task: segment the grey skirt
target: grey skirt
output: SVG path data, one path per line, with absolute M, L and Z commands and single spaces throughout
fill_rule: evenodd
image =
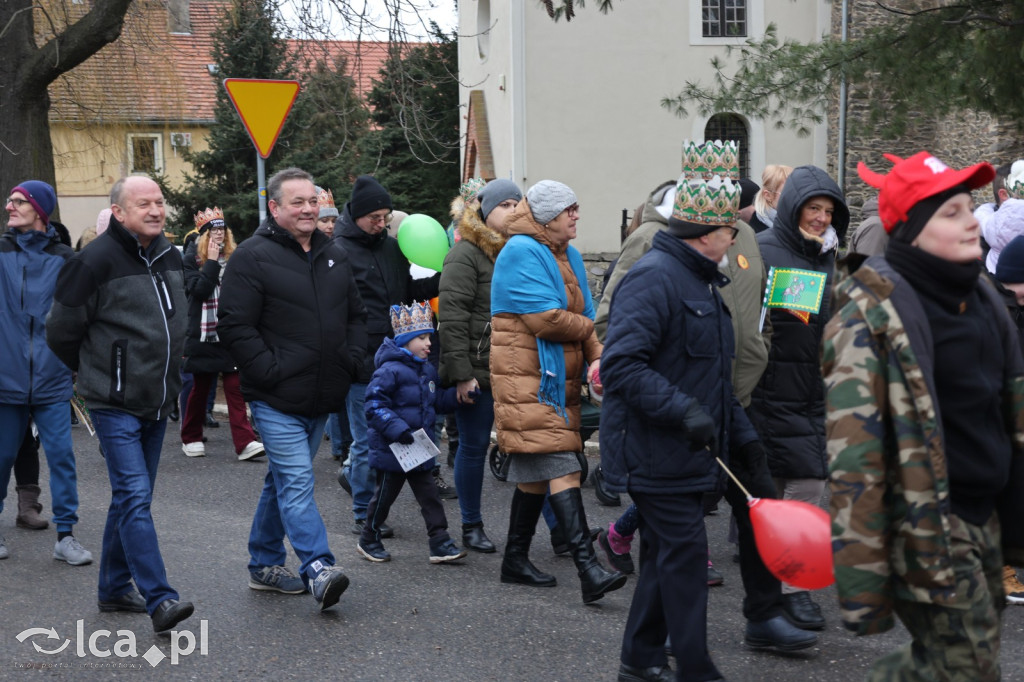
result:
M 516 483 L 527 483 L 547 481 L 575 472 L 582 471 L 576 452 L 559 452 L 543 454 L 511 454 L 507 480 Z

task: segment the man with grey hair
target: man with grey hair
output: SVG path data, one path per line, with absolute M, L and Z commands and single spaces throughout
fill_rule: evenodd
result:
M 193 613 L 193 604 L 179 601 L 179 594 L 170 586 L 160 552 L 150 507 L 168 415 L 180 391 L 179 370 L 187 328 L 181 253 L 164 237 L 165 205 L 158 183 L 144 176 L 132 176 L 116 181 L 111 192 L 111 217 L 108 229 L 84 250 L 74 255 L 59 272 L 53 304 L 46 322 L 47 343 L 60 360 L 77 373 L 77 390 L 86 402 L 108 467 L 112 498 L 104 531 L 99 576 L 99 610 L 104 611 L 149 612 L 155 633 L 169 630 Z
M 235 250 L 222 282 L 217 332 L 240 368 L 241 388 L 261 435 L 270 465 L 252 524 L 249 542 L 249 588 L 295 595 L 310 590 L 321 611 L 336 604 L 349 583 L 328 547 L 325 525 L 314 500 L 313 458 L 319 447 L 328 414 L 341 410 L 350 384 L 363 365 L 366 345 L 366 315 L 346 252 L 317 228 L 319 209 L 316 188 L 309 173 L 297 168 L 287 168 L 273 175 L 267 184 L 269 215 L 253 235 Z M 301 562 L 299 577 L 286 569 L 285 534 Z

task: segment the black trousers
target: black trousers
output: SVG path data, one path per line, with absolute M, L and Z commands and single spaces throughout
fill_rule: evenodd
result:
M 386 522 L 391 508 L 407 481 L 419 506 L 426 526 L 431 547 L 439 545 L 450 539 L 445 512 L 431 471 L 416 470 L 404 473 L 380 470 L 375 470 L 377 479 L 376 489 L 367 509 L 367 515 L 361 538 L 365 542 L 380 542 L 380 527 Z
M 621 662 L 636 667 L 660 666 L 668 663 L 664 649 L 666 637 L 671 638 L 671 647 L 677 662 L 676 680 L 706 681 L 721 677 L 707 650 L 707 540 L 703 517 L 702 494 L 651 495 L 630 490 L 630 494 L 640 513 L 640 570 L 623 637 Z
M 724 496 L 731 507 L 737 525 L 741 576 L 745 592 L 743 614 L 750 621 L 761 622 L 782 614 L 781 583 L 765 566 L 757 549 L 745 495 L 730 477 Z M 765 463 L 749 463 L 733 462 L 732 469 L 753 497 L 773 499 L 777 497 L 776 490 Z

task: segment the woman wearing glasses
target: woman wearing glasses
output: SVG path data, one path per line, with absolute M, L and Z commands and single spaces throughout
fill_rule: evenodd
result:
M 204 457 L 203 427 L 205 422 L 207 398 L 218 373 L 223 375 L 223 389 L 228 408 L 230 426 L 234 448 L 239 460 L 249 460 L 264 455 L 264 447 L 257 439 L 247 418 L 245 402 L 241 393 L 238 369 L 226 347 L 221 344 L 217 330 L 220 283 L 224 270 L 236 246 L 231 232 L 227 229 L 221 208 L 207 209 L 196 214 L 195 220 L 200 237 L 190 244 L 183 257 L 185 288 L 189 301 L 188 332 L 186 337 L 184 371 L 192 374 L 194 383 L 187 401 L 181 424 L 182 450 L 189 457 Z
M 531 187 L 507 220 L 509 239 L 496 260 L 491 290 L 492 338 L 490 369 L 499 446 L 510 458 L 508 480 L 517 484 L 512 500 L 508 536 L 501 571 L 501 582 L 553 587 L 556 578 L 540 572 L 529 560 L 528 552 L 546 494 L 578 569 L 584 603 L 590 603 L 625 585 L 625 575 L 607 571 L 597 560 L 587 527 L 580 488 L 580 400 L 584 370 L 593 383 L 602 349 L 593 328 L 594 310 L 582 257 L 569 243 L 576 235 L 579 207 L 573 190 L 558 181 L 544 180 Z

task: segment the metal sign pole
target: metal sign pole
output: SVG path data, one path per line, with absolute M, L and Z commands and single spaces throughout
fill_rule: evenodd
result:
M 266 220 L 267 212 L 266 181 L 265 160 L 258 152 L 257 154 L 258 195 L 259 205 L 259 211 L 260 225 Z

